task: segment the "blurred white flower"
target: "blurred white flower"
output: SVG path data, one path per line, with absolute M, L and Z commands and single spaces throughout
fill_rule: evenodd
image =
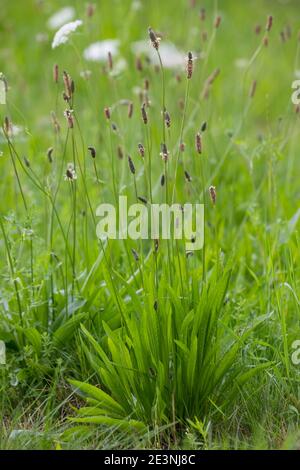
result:
M 239 58 L 237 59 L 236 59 L 234 63 L 237 68 L 246 68 L 248 66 L 249 62 L 249 60 L 245 58 Z
M 80 20 L 76 20 L 76 21 L 65 24 L 56 32 L 52 43 L 52 49 L 56 48 L 58 46 L 67 42 L 71 33 L 75 31 L 78 27 L 82 25 L 82 21 Z
M 132 11 L 137 11 L 141 9 L 142 7 L 142 5 L 140 1 L 138 0 L 133 0 L 131 6 Z
M 117 76 L 124 71 L 127 67 L 127 63 L 125 59 L 124 58 L 120 58 L 114 63 L 112 71 L 110 73 L 111 76 Z
M 74 18 L 75 14 L 75 10 L 72 6 L 68 6 L 61 9 L 51 16 L 48 20 L 47 25 L 50 29 L 54 30 L 59 28 L 65 24 L 65 23 L 69 22 Z
M 24 141 L 22 140 L 26 139 L 27 130 L 23 127 L 22 126 L 10 123 L 8 131 L 8 134 L 10 138 L 13 138 L 19 141 Z M 6 141 L 6 138 L 2 128 L 0 131 L 0 141 L 1 143 Z M 4 138 L 1 137 L 3 136 Z
M 178 50 L 175 45 L 169 42 L 165 43 L 161 41 L 159 48 L 159 50 L 164 67 L 169 68 L 174 68 L 185 67 L 186 61 L 186 54 Z M 148 55 L 152 63 L 159 66 L 159 60 L 157 54 L 155 50 L 149 46 L 149 41 L 141 41 L 137 41 L 132 44 L 132 51 L 137 54 L 144 54 Z
M 91 44 L 84 50 L 83 55 L 86 60 L 97 62 L 98 61 L 106 61 L 108 56 L 109 51 L 113 55 L 118 53 L 118 49 L 119 47 L 120 41 L 116 39 L 107 39 L 105 40 L 96 42 Z
M 11 133 L 13 136 L 17 136 L 23 133 L 24 132 L 24 128 L 22 126 L 18 125 L 16 125 L 12 124 L 11 129 Z

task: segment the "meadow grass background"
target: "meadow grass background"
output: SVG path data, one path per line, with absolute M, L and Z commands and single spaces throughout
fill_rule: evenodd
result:
M 6 364 L 1 365 L 1 448 L 126 448 L 130 447 L 213 448 L 299 448 L 299 365 L 292 364 L 293 342 L 299 338 L 299 178 L 298 137 L 299 116 L 291 100 L 291 83 L 300 75 L 298 1 L 196 1 L 194 7 L 190 1 L 95 1 L 95 14 L 88 19 L 85 1 L 73 1 L 76 17 L 84 22 L 67 44 L 51 49 L 54 32 L 47 28 L 47 19 L 68 2 L 2 0 L 0 15 L 0 69 L 8 83 L 7 105 L 0 105 L 1 123 L 7 116 L 22 132 L 8 138 L 3 131 L 0 136 L 1 193 L 0 284 L 0 339 L 6 343 Z M 167 180 L 171 191 L 175 180 L 177 202 L 206 202 L 206 281 L 203 277 L 203 251 L 187 257 L 183 244 L 161 242 L 156 254 L 152 242 L 113 241 L 101 246 L 96 236 L 94 220 L 96 207 L 102 202 L 114 202 L 114 188 L 136 203 L 135 178 L 138 196 L 148 197 L 149 153 L 151 147 L 153 197 L 157 203 L 165 201 L 165 188 L 159 184 L 165 168 L 159 153 L 162 140 L 162 74 L 142 56 L 143 70 L 138 72 L 131 46 L 134 41 L 148 40 L 148 26 L 162 34 L 161 44 L 171 42 L 182 52 L 194 51 L 194 74 L 190 81 L 183 134 L 186 150 L 180 155 L 176 182 L 174 176 L 183 112 L 179 102 L 186 98 L 186 70 L 164 69 L 166 107 L 171 117 L 171 129 L 166 131 L 166 143 L 170 152 Z M 113 55 L 114 69 L 108 72 L 106 63 L 84 61 L 82 52 L 90 43 L 109 38 L 120 39 L 119 55 Z M 62 70 L 66 70 L 74 81 L 74 129 L 68 129 L 63 113 L 67 106 L 62 97 Z M 142 124 L 139 94 L 149 79 L 149 125 Z M 68 162 L 75 161 L 77 182 L 63 181 Z M 195 136 L 204 121 L 208 129 L 202 133 L 202 155 L 195 152 Z M 217 69 L 221 69 L 205 99 L 202 92 L 206 80 Z M 267 16 L 274 16 L 267 47 L 263 43 Z M 217 202 L 213 207 L 207 190 L 211 184 L 217 188 Z M 55 110 L 61 131 L 54 133 L 50 112 Z M 134 178 L 128 169 L 127 155 L 131 155 L 137 170 Z M 127 118 L 127 107 L 119 100 L 133 101 L 133 118 Z M 53 83 L 53 64 L 59 65 L 60 83 Z M 126 59 L 126 69 L 114 74 L 119 58 Z M 147 151 L 143 161 L 136 147 L 142 141 Z M 87 146 L 96 147 L 95 163 L 100 182 Z M 111 123 L 107 122 L 102 109 L 112 107 Z M 48 163 L 47 148 L 53 147 L 53 163 Z M 200 22 L 199 11 L 204 6 L 207 18 Z M 213 26 L 217 14 L 222 18 L 218 30 Z M 184 169 L 192 176 L 191 184 L 184 179 Z M 117 146 L 123 149 L 124 159 L 118 159 Z M 255 80 L 257 84 L 254 97 L 249 94 Z M 91 71 L 88 81 L 80 73 L 87 70 Z M 139 254 L 138 262 L 132 254 L 132 248 Z M 256 24 L 261 26 L 261 33 L 255 34 Z M 112 121 L 118 130 L 110 130 Z

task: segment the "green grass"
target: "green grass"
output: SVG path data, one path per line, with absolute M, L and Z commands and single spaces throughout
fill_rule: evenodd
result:
M 287 3 L 255 0 L 248 6 L 233 0 L 193 2 L 186 0 L 161 2 L 101 1 L 90 19 L 86 14 L 86 3 L 78 0 L 72 3 L 83 24 L 70 38 L 70 42 L 51 50 L 54 32 L 46 28 L 48 18 L 62 5 L 59 1 L 28 1 L 24 11 L 16 0 L 3 0 L 0 15 L 0 64 L 8 85 L 7 105 L 0 105 L 0 120 L 4 127 L 0 137 L 1 204 L 0 212 L 0 338 L 6 345 L 6 364 L 0 365 L 0 449 L 73 449 L 178 448 L 191 449 L 299 449 L 300 366 L 292 363 L 293 342 L 300 338 L 299 234 L 298 135 L 299 117 L 291 100 L 291 85 L 300 69 L 296 0 Z M 187 257 L 183 241 L 120 240 L 98 241 L 96 234 L 96 209 L 101 202 L 114 203 L 119 194 L 127 196 L 132 205 L 140 197 L 156 202 L 205 203 L 205 248 Z M 148 26 L 161 33 L 161 46 L 170 41 L 186 54 L 193 50 L 193 77 L 189 80 L 184 69 L 170 69 L 161 64 L 154 68 L 142 54 L 142 70 L 137 70 L 135 55 L 130 48 L 134 41 L 148 40 Z M 86 62 L 82 52 L 91 42 L 115 38 L 120 40 L 119 56 L 113 55 L 113 67 L 110 72 L 107 62 Z M 62 99 L 64 69 L 74 79 L 75 91 L 69 104 Z M 205 121 L 208 129 L 201 132 L 202 154 L 195 149 L 195 138 Z M 68 163 L 76 168 L 77 180 L 64 181 Z M 70 128 L 62 112 L 72 108 L 74 127 Z M 141 104 L 149 101 L 147 125 L 142 121 Z M 21 127 L 21 132 L 13 136 L 5 130 L 10 123 Z M 167 163 L 160 157 L 161 143 L 165 143 L 169 152 Z M 164 124 L 164 106 L 172 118 L 170 129 Z M 59 64 L 59 82 L 53 82 L 53 64 Z M 211 204 L 209 186 L 216 186 L 216 204 Z M 264 33 L 269 14 L 274 16 L 272 30 Z M 117 71 L 119 57 L 126 61 L 125 70 Z M 199 20 L 200 7 L 206 7 L 206 20 Z M 218 30 L 212 24 L 219 13 L 222 19 Z M 133 116 L 128 118 L 128 103 L 133 102 Z M 139 142 L 145 147 L 144 159 L 138 152 Z M 134 163 L 135 173 L 129 170 L 128 154 Z M 105 119 L 105 108 L 110 107 L 111 119 Z M 257 23 L 263 28 L 259 34 L 254 33 Z M 178 151 L 181 142 L 185 142 L 185 152 Z M 80 72 L 91 71 L 88 80 Z M 90 145 L 97 150 L 93 160 Z M 50 161 L 46 149 L 53 148 Z M 254 80 L 258 86 L 251 97 Z M 60 128 L 53 121 L 53 110 Z

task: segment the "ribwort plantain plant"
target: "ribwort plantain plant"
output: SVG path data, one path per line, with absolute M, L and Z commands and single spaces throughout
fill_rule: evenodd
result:
M 65 25 L 51 51 L 51 20 L 46 34 L 32 34 L 49 12 L 46 2 L 38 2 L 39 16 L 28 1 L 28 11 L 20 16 L 13 2 L 3 2 L 3 31 L 15 31 L 4 38 L 5 75 L 0 76 L 0 158 L 2 198 L 0 212 L 0 339 L 7 357 L 0 359 L 0 412 L 1 416 L 0 447 L 28 446 L 104 448 L 150 446 L 167 448 L 256 447 L 284 446 L 299 424 L 299 370 L 290 357 L 299 331 L 299 211 L 294 207 L 299 198 L 296 174 L 300 166 L 297 158 L 299 106 L 288 104 L 291 77 L 299 73 L 299 44 L 294 17 L 294 5 L 273 5 L 275 15 L 269 15 L 261 1 L 246 17 L 238 1 L 214 2 L 200 9 L 195 1 L 173 3 L 167 0 L 156 9 L 146 2 L 105 2 L 75 7 L 80 19 Z M 169 239 L 162 233 L 131 241 L 118 226 L 119 240 L 98 236 L 99 204 L 112 203 L 118 217 L 120 196 L 152 215 L 153 204 L 176 204 L 178 211 L 171 221 Z M 204 242 L 202 250 L 193 250 L 196 236 L 183 240 L 173 237 L 187 202 L 204 205 Z M 153 24 L 148 33 L 144 18 Z M 99 41 L 99 31 L 107 40 Z

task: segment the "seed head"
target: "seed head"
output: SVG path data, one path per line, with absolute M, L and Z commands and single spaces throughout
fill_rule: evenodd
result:
M 118 145 L 117 150 L 118 157 L 120 160 L 123 159 L 124 155 L 122 148 L 120 145 Z
M 131 157 L 129 156 L 128 155 L 128 160 L 129 168 L 131 173 L 134 174 L 136 173 L 135 167 Z
M 164 186 L 165 182 L 165 175 L 163 174 L 162 173 L 160 182 L 161 186 Z
M 170 128 L 171 126 L 171 118 L 169 112 L 165 110 L 164 114 L 164 118 L 165 122 L 167 128 Z
M 89 146 L 88 149 L 92 158 L 95 159 L 96 155 L 96 151 L 94 147 L 93 146 Z
M 189 173 L 185 170 L 184 172 L 185 174 L 185 178 L 187 182 L 191 182 L 192 180 L 192 179 Z
M 133 102 L 129 102 L 128 107 L 128 118 L 130 119 L 132 117 L 133 113 Z
M 266 31 L 269 32 L 271 30 L 273 22 L 273 16 L 271 15 L 269 15 L 267 21 L 266 27 Z
M 110 120 L 111 116 L 110 109 L 109 107 L 105 107 L 104 110 L 104 114 L 107 120 Z
M 76 180 L 77 179 L 77 175 L 73 164 L 71 163 L 69 163 L 67 167 L 67 169 L 65 175 L 65 181 L 70 181 L 72 182 Z
M 161 150 L 160 155 L 165 162 L 168 160 L 169 153 L 167 149 L 167 147 L 165 143 L 161 143 Z
M 202 153 L 202 143 L 201 134 L 198 132 L 196 135 L 195 141 L 195 145 L 197 153 L 200 154 Z
M 28 168 L 30 168 L 30 163 L 26 156 L 23 157 L 23 158 L 25 166 Z
M 149 85 L 150 87 L 149 79 L 146 78 L 144 81 L 144 90 L 149 91 Z
M 143 145 L 140 143 L 138 145 L 138 150 L 141 157 L 144 157 L 145 153 L 145 149 Z
M 74 112 L 71 110 L 67 109 L 66 111 L 65 109 L 64 115 L 66 118 L 68 125 L 69 128 L 73 128 L 74 126 L 74 122 L 72 114 Z
M 89 3 L 87 6 L 86 13 L 88 17 L 92 17 L 94 15 L 96 7 L 95 4 Z
M 259 35 L 261 31 L 261 25 L 258 24 L 256 25 L 254 30 L 256 35 Z
M 137 263 L 139 260 L 139 256 L 137 252 L 137 251 L 132 248 L 131 250 L 134 258 Z
M 192 52 L 188 52 L 187 69 L 187 79 L 191 79 L 192 78 L 193 70 L 193 57 Z
M 206 13 L 205 8 L 201 8 L 200 13 L 200 20 L 203 21 L 204 21 L 206 17 Z
M 54 64 L 53 69 L 53 79 L 55 83 L 58 83 L 59 73 L 59 69 L 58 64 Z
M 154 248 L 155 252 L 157 252 L 159 247 L 159 241 L 160 240 L 156 239 L 154 241 Z
M 108 55 L 108 66 L 109 70 L 112 70 L 113 68 L 113 61 L 111 52 L 109 50 Z
M 214 206 L 216 203 L 216 187 L 214 186 L 210 186 L 209 188 L 209 192 L 212 203 Z
M 181 142 L 179 148 L 181 152 L 184 152 L 185 150 L 185 143 L 183 142 Z
M 70 97 L 72 96 L 72 92 L 71 83 L 72 80 L 69 74 L 65 71 L 63 71 L 63 79 L 65 90 L 66 95 Z
M 257 85 L 257 81 L 255 79 L 252 83 L 250 90 L 250 95 L 249 93 L 250 98 L 253 98 L 255 94 Z
M 142 119 L 145 125 L 146 124 L 148 123 L 148 118 L 147 113 L 145 108 L 146 106 L 144 102 L 141 108 L 142 118 Z
M 218 29 L 220 25 L 221 21 L 221 17 L 222 16 L 218 15 L 215 20 L 214 25 L 215 28 Z
M 5 115 L 3 126 L 4 130 L 4 132 L 6 135 L 10 134 L 12 127 L 10 120 L 7 115 L 6 117 Z
M 202 123 L 201 128 L 201 132 L 205 132 L 205 131 L 207 128 L 207 122 L 206 121 Z
M 48 148 L 47 152 L 47 156 L 49 163 L 52 163 L 53 161 L 52 155 L 53 153 L 53 147 L 49 147 L 51 148 Z
M 142 61 L 140 57 L 136 57 L 135 65 L 137 70 L 141 72 L 143 69 Z
M 153 47 L 157 50 L 159 49 L 159 44 L 160 40 L 155 33 L 151 27 L 148 28 L 149 37 Z
M 281 31 L 280 34 L 281 39 L 284 44 L 286 41 L 286 36 L 285 31 Z
M 69 95 L 68 96 L 64 90 L 63 95 L 63 100 L 68 103 L 69 103 L 71 99 Z

